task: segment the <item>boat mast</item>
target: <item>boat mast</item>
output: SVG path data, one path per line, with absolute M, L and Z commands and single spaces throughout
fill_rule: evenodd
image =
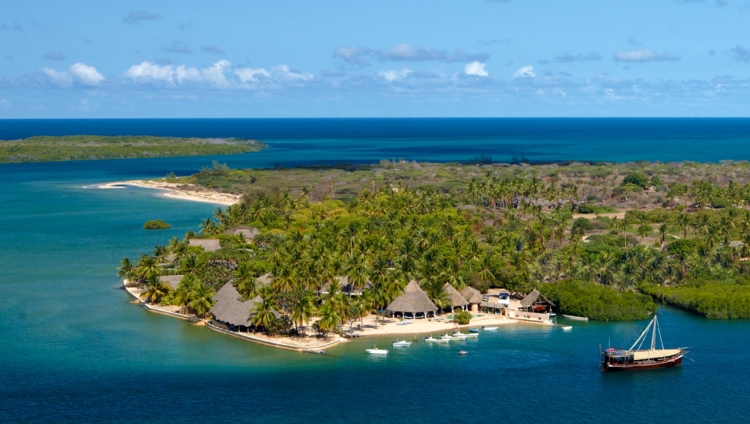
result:
M 644 330 L 629 350 L 630 351 L 634 350 L 634 349 L 639 343 L 640 341 L 641 345 L 644 340 L 646 335 L 656 319 L 655 315 L 654 318 Z
M 658 323 L 656 315 L 655 315 L 653 320 L 654 324 L 652 332 L 651 348 L 649 349 L 654 350 L 655 348 L 655 339 L 658 327 Z

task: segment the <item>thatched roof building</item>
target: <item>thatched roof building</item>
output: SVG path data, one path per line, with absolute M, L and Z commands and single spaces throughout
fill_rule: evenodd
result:
M 464 308 L 470 304 L 452 285 L 446 282 L 443 287 L 443 289 L 448 296 L 451 304 L 451 309 L 460 308 Z
M 541 294 L 537 289 L 533 289 L 529 294 L 522 299 L 520 304 L 520 308 L 524 309 L 531 308 L 535 304 L 544 304 L 554 306 L 554 304 Z M 544 300 L 539 301 L 540 296 Z
M 423 290 L 419 286 L 415 280 L 411 280 L 406 287 L 404 293 L 389 304 L 386 311 L 394 315 L 400 315 L 404 317 L 421 318 L 425 318 L 431 313 L 433 317 L 438 309 Z
M 255 314 L 252 312 L 258 304 L 262 303 L 262 298 L 258 296 L 251 300 L 246 301 L 242 301 L 240 294 L 231 282 L 227 282 L 214 296 L 216 302 L 210 311 L 216 321 L 232 326 L 239 327 L 252 327 L 252 319 Z M 282 315 L 273 311 L 277 318 Z
M 198 239 L 194 238 L 189 240 L 189 246 L 199 246 L 203 248 L 206 252 L 210 252 L 218 250 L 221 248 L 220 241 L 219 239 Z
M 261 233 L 257 228 L 248 226 L 236 226 L 238 227 L 233 227 L 225 229 L 225 233 L 231 235 L 237 235 L 242 234 L 246 240 L 251 240 L 257 235 Z
M 468 286 L 461 290 L 460 294 L 466 299 L 468 303 L 474 305 L 478 305 L 482 303 L 482 295 L 480 291 L 472 287 Z
M 159 280 L 167 284 L 174 290 L 176 290 L 181 280 L 184 276 L 185 275 L 164 275 L 159 277 Z

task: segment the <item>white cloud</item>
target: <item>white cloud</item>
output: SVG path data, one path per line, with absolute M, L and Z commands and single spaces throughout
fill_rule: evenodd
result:
M 138 84 L 165 84 L 169 86 L 175 86 L 190 83 L 204 84 L 219 88 L 256 88 L 260 86 L 271 88 L 283 85 L 297 86 L 314 79 L 314 74 L 291 70 L 288 66 L 283 64 L 275 66 L 269 71 L 263 68 L 233 68 L 230 62 L 226 60 L 221 60 L 210 66 L 200 69 L 183 65 L 177 66 L 170 64 L 160 65 L 147 61 L 131 66 L 124 74 Z
M 641 49 L 643 50 L 621 51 L 617 51 L 613 56 L 614 61 L 627 62 L 637 62 L 660 61 L 677 61 L 681 59 L 668 53 L 664 53 L 660 55 L 648 49 Z
M 533 66 L 524 66 L 516 71 L 513 75 L 513 78 L 532 78 L 536 77 L 536 75 L 533 71 Z
M 81 62 L 77 62 L 70 67 L 70 71 L 73 76 L 81 84 L 87 86 L 95 86 L 102 81 L 106 79 L 93 67 L 87 65 Z
M 476 61 L 474 61 L 465 65 L 464 72 L 468 75 L 474 75 L 482 77 L 487 77 L 488 73 L 485 69 L 486 64 Z
M 462 49 L 458 48 L 451 51 L 436 50 L 426 46 L 420 46 L 415 49 L 405 43 L 402 43 L 385 50 L 377 50 L 366 47 L 353 48 L 346 46 L 341 47 L 335 50 L 333 56 L 340 58 L 350 63 L 365 66 L 370 65 L 370 59 L 374 59 L 380 61 L 404 61 L 415 62 L 434 61 L 444 63 L 466 63 L 474 61 L 482 62 L 486 62 L 490 55 L 484 53 L 474 54 L 468 53 Z
M 90 87 L 95 86 L 106 79 L 96 69 L 81 62 L 77 62 L 69 67 L 69 71 L 59 71 L 49 68 L 43 68 L 42 73 L 50 84 L 62 88 L 69 88 L 75 84 Z
M 46 77 L 49 83 L 55 86 L 62 88 L 67 88 L 73 85 L 73 79 L 72 75 L 65 71 L 59 72 L 49 68 L 43 68 L 42 72 Z
M 262 68 L 255 69 L 251 68 L 241 68 L 234 71 L 234 72 L 239 78 L 241 82 L 245 83 L 250 82 L 255 83 L 259 81 L 270 77 L 270 73 L 266 70 Z
M 401 70 L 392 70 L 384 71 L 382 70 L 378 72 L 378 76 L 384 79 L 389 82 L 394 82 L 392 81 L 400 80 L 406 77 L 413 72 L 413 71 L 408 68 L 404 68 Z

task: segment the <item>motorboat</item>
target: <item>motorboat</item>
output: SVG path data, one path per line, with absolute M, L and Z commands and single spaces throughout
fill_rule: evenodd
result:
M 473 333 L 454 333 L 453 336 L 462 336 L 465 338 L 478 338 L 478 335 L 479 334 L 471 332 Z
M 563 317 L 567 319 L 579 321 L 587 321 L 590 319 L 587 317 L 576 316 L 563 314 Z
M 412 343 L 412 342 L 404 340 L 402 341 L 397 341 L 391 343 L 391 346 L 398 347 L 409 347 Z
M 460 350 L 458 353 L 459 356 L 463 356 L 467 354 L 468 352 L 464 350 Z
M 482 329 L 484 331 L 497 331 L 498 329 L 498 327 L 489 327 L 483 326 Z
M 466 336 L 462 334 L 456 336 L 454 332 L 454 335 L 445 334 L 440 336 L 440 339 L 447 340 L 463 341 L 466 340 Z
M 366 352 L 369 354 L 386 355 L 390 351 L 382 349 L 378 349 L 376 345 L 373 349 L 366 349 Z
M 425 337 L 424 340 L 425 342 L 438 343 L 446 343 L 450 342 L 450 339 L 446 339 L 442 338 L 443 337 L 437 339 L 432 337 L 433 336 L 428 336 L 430 337 Z
M 568 332 L 572 331 L 573 326 L 563 326 L 561 327 L 563 331 Z

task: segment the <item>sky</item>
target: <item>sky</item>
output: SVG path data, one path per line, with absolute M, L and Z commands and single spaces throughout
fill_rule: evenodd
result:
M 750 116 L 750 0 L 393 0 L 151 1 L 0 0 L 0 118 L 383 117 L 595 117 Z

